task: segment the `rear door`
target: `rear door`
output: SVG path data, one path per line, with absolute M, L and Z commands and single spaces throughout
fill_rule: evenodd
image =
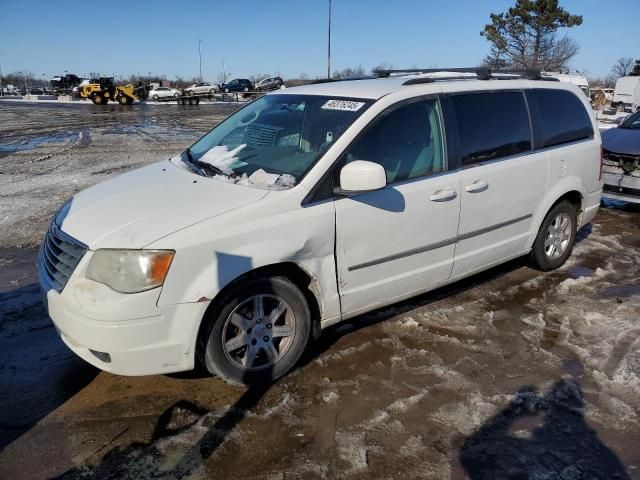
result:
M 448 168 L 440 105 L 437 98 L 425 98 L 404 103 L 391 108 L 380 117 L 347 149 L 339 166 L 355 160 L 369 160 L 383 165 L 387 174 L 387 187 L 381 190 L 336 200 L 336 252 L 342 310 L 343 314 L 352 313 L 427 289 L 432 285 L 447 280 L 451 273 L 460 206 L 458 173 Z
M 458 160 L 461 168 L 460 173 L 461 209 L 459 230 L 452 278 L 476 271 L 526 251 L 526 241 L 532 227 L 533 215 L 544 196 L 547 188 L 548 167 L 547 154 L 543 152 L 533 152 L 532 130 L 526 100 L 523 91 L 494 91 L 479 93 L 467 93 L 449 96 L 447 107 L 454 110 L 458 141 Z

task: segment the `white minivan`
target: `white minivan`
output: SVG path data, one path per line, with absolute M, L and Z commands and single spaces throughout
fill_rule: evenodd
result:
M 332 324 L 464 278 L 524 254 L 542 271 L 560 267 L 570 255 L 577 229 L 592 220 L 601 204 L 601 139 L 587 99 L 579 88 L 568 83 L 504 78 L 388 74 L 387 78 L 328 82 L 277 91 L 258 99 L 231 115 L 181 154 L 112 179 L 74 195 L 55 215 L 40 251 L 39 274 L 50 316 L 65 343 L 78 355 L 103 370 L 124 375 L 158 374 L 192 369 L 197 362 L 228 382 L 246 385 L 270 382 L 294 367 L 309 341 Z

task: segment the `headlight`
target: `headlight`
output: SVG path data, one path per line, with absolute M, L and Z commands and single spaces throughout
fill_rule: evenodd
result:
M 164 282 L 175 252 L 164 250 L 113 250 L 105 249 L 96 251 L 91 259 L 85 275 L 89 279 L 102 283 L 121 293 L 136 293 L 152 289 L 161 286 Z

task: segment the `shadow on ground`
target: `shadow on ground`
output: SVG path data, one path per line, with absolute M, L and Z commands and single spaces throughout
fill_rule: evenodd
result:
M 29 284 L 9 291 L 0 292 L 0 451 L 30 429 L 39 421 L 71 398 L 89 384 L 100 371 L 76 356 L 62 343 L 46 312 L 40 296 L 40 287 L 36 284 Z
M 584 414 L 584 404 L 579 384 L 573 380 L 559 380 L 546 395 L 541 395 L 532 387 L 524 387 L 514 397 L 508 406 L 487 421 L 464 442 L 459 454 L 460 461 L 470 480 L 517 479 L 593 479 L 629 479 L 625 468 L 618 458 L 598 437 L 595 431 L 586 424 Z

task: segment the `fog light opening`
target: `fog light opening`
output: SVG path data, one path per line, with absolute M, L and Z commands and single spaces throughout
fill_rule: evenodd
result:
M 96 358 L 105 363 L 111 363 L 111 357 L 109 353 L 96 351 L 91 349 L 89 350 Z

